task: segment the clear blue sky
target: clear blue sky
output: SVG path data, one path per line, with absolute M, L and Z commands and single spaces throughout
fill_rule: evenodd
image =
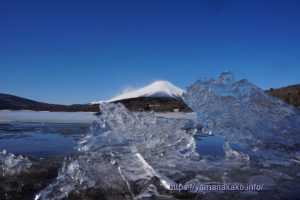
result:
M 128 86 L 138 87 L 159 79 L 166 79 L 183 88 L 191 84 L 201 77 L 216 77 L 222 70 L 232 70 L 238 79 L 246 78 L 264 89 L 300 83 L 300 1 L 282 0 L 283 1 L 245 0 L 200 0 L 196 1 L 186 0 L 179 1 L 173 0 L 141 0 L 135 1 L 127 0 L 113 1 L 39 0 L 35 1 L 27 0 L 0 0 L 0 92 L 12 94 L 45 102 L 70 104 L 75 103 L 84 103 L 109 98 L 120 92 Z

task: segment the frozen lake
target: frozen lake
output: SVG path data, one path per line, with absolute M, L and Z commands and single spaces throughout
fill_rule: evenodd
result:
M 89 123 L 93 122 L 96 118 L 95 113 L 91 112 L 56 112 L 34 111 L 17 111 L 1 110 L 0 113 L 0 123 L 9 122 L 36 122 L 43 123 L 41 122 L 48 123 Z
M 31 122 L 46 123 L 71 123 L 75 124 L 80 123 L 87 123 L 89 124 L 93 122 L 97 117 L 94 112 L 56 112 L 34 111 L 18 111 L 0 110 L 0 123 L 17 122 L 28 122 L 33 123 Z M 165 117 L 170 118 L 185 118 L 189 119 L 196 120 L 196 114 L 194 113 L 156 113 L 157 116 Z

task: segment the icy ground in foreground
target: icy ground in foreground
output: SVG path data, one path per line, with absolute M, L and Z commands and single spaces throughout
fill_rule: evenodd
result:
M 299 179 L 300 173 L 299 166 L 300 162 L 299 145 L 300 115 L 295 109 L 271 97 L 252 84 L 245 80 L 235 82 L 232 73 L 225 72 L 216 80 L 200 80 L 190 87 L 184 97 L 186 102 L 198 115 L 199 124 L 187 119 L 169 119 L 155 116 L 148 113 L 135 114 L 129 111 L 121 104 L 101 104 L 100 109 L 102 113 L 101 117 L 92 125 L 90 134 L 81 139 L 78 144 L 78 149 L 83 154 L 75 158 L 66 158 L 58 176 L 54 182 L 36 195 L 36 199 L 59 199 L 68 198 L 93 199 L 99 197 L 103 199 L 218 199 L 268 199 L 296 198 L 299 193 L 300 183 Z M 170 185 L 175 183 L 188 184 L 218 184 L 231 183 L 254 184 L 264 184 L 264 191 L 217 192 L 201 191 L 178 192 L 170 190 Z M 200 134 L 216 134 L 225 137 L 223 148 L 225 156 L 199 156 L 195 150 L 196 142 L 195 137 Z

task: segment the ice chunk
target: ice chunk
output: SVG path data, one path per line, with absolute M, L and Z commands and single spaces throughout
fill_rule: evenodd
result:
M 296 149 L 300 142 L 300 115 L 298 110 L 267 94 L 259 88 L 246 80 L 234 82 L 234 76 L 229 72 L 225 72 L 216 80 L 212 79 L 208 80 L 200 80 L 188 88 L 184 96 L 184 100 L 197 114 L 198 121 L 204 126 L 203 131 L 208 133 L 224 135 L 230 142 L 242 144 L 245 148 L 247 154 L 257 155 L 257 157 L 266 158 L 273 154 L 272 159 L 276 158 L 275 151 L 282 151 L 281 157 L 277 156 L 277 159 L 287 159 L 289 156 L 286 149 Z
M 195 141 L 191 129 L 200 126 L 193 121 L 186 119 L 168 119 L 160 117 L 156 117 L 153 113 L 141 113 L 136 115 L 128 110 L 121 104 L 108 104 L 104 103 L 99 106 L 102 113 L 97 122 L 94 122 L 91 128 L 91 133 L 83 138 L 78 143 L 78 150 L 84 154 L 75 159 L 66 159 L 58 177 L 53 183 L 36 195 L 36 199 L 61 199 L 66 197 L 76 191 L 82 191 L 88 188 L 93 188 L 108 194 L 113 194 L 119 197 L 125 194 L 130 198 L 141 198 L 145 196 L 153 196 L 164 198 L 168 198 L 168 192 L 171 184 L 174 184 L 177 177 L 169 174 L 164 174 L 164 171 L 168 170 L 172 171 L 177 170 L 184 174 L 192 169 L 197 168 L 199 162 L 193 161 L 198 155 L 195 151 Z M 156 192 L 156 188 L 160 188 L 160 193 Z
M 226 157 L 230 159 L 240 160 L 249 161 L 249 156 L 241 152 L 239 152 L 235 150 L 233 150 L 230 146 L 229 141 L 225 141 L 223 146 L 225 154 Z
M 0 163 L 1 167 L 0 171 L 2 176 L 6 176 L 17 175 L 21 173 L 26 172 L 28 168 L 30 168 L 32 164 L 28 159 L 27 157 L 22 157 L 24 156 L 20 155 L 17 156 L 11 153 L 7 153 L 6 150 L 2 150 L 4 151 L 0 152 Z

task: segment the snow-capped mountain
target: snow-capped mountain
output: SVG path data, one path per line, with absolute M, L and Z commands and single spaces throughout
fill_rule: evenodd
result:
M 126 92 L 113 98 L 106 101 L 104 102 L 112 102 L 121 100 L 126 99 L 142 97 L 163 97 L 180 98 L 182 95 L 184 91 L 180 88 L 165 80 L 159 80 L 161 81 L 156 81 L 146 86 L 139 89 L 128 92 Z M 100 103 L 98 102 L 92 102 L 95 103 Z

